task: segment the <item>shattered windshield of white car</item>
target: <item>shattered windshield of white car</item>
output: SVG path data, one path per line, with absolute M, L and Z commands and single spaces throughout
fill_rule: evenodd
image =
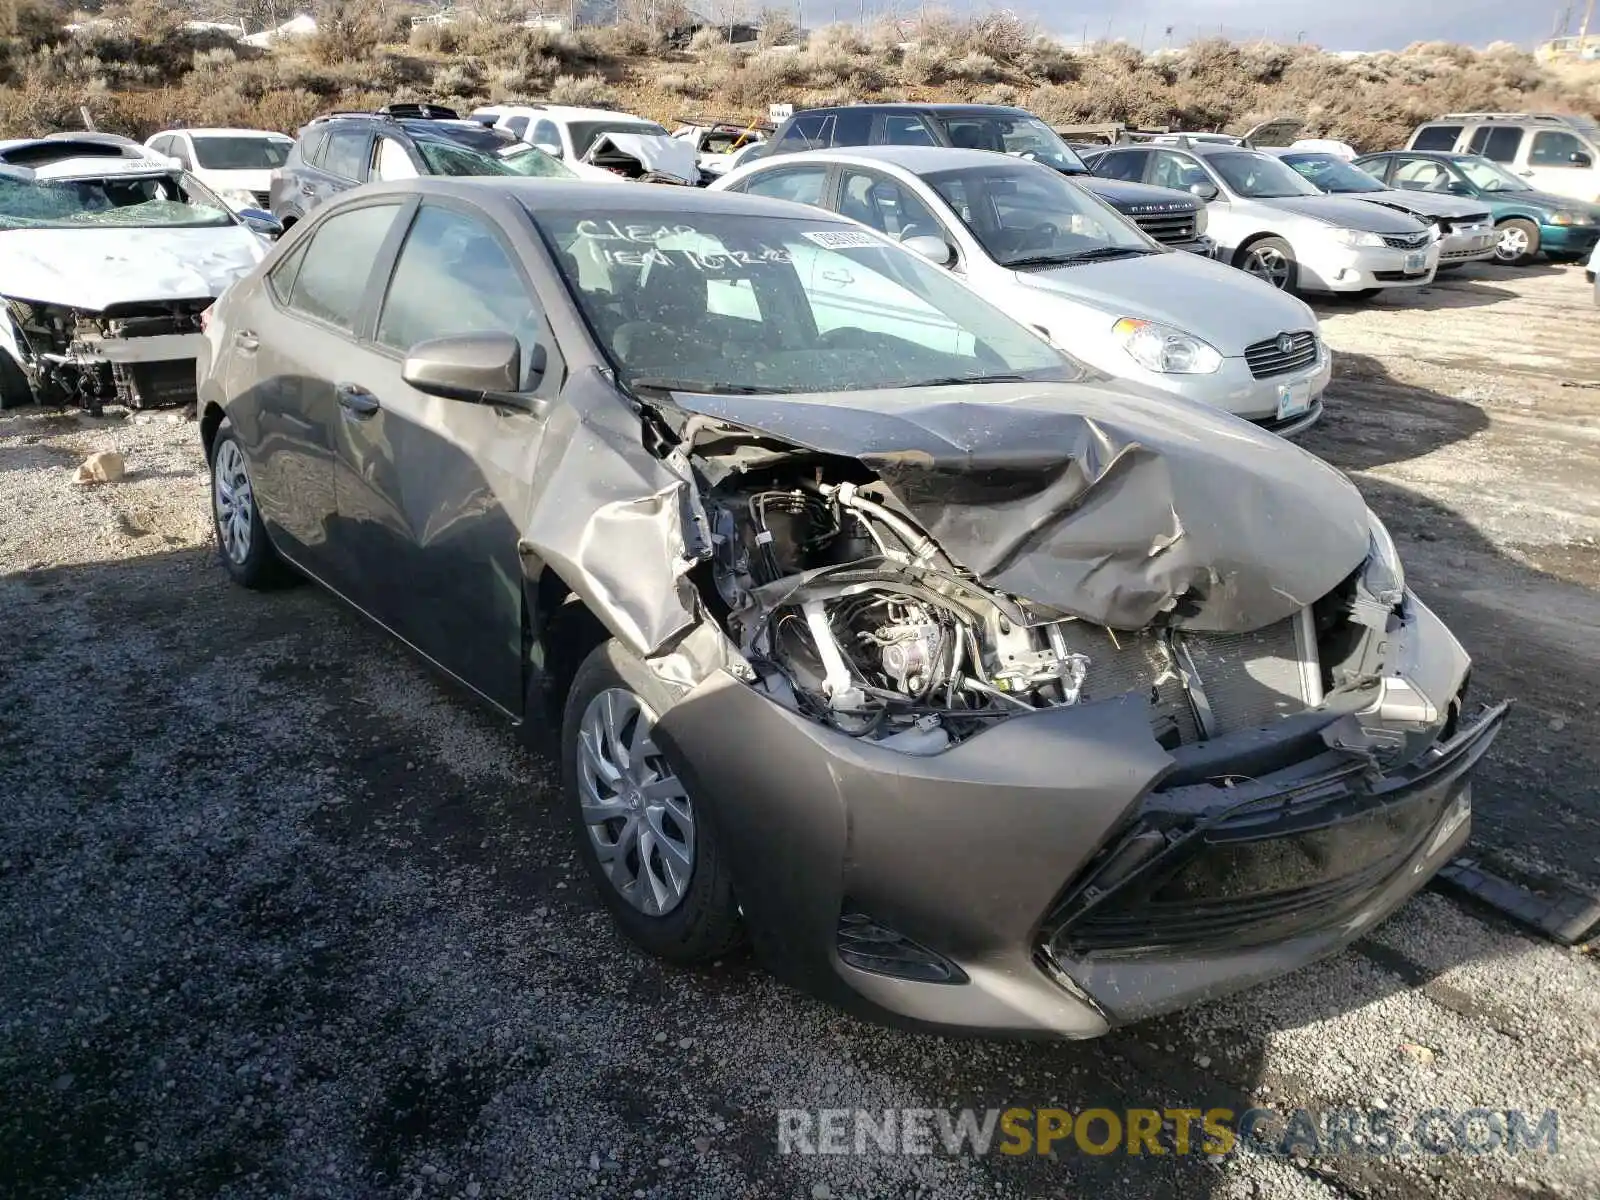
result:
M 222 203 L 177 174 L 65 181 L 28 179 L 0 175 L 0 229 L 114 227 L 171 228 L 225 227 L 236 223 Z

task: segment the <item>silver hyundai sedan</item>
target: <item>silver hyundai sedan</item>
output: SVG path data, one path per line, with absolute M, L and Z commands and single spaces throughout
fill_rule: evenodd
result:
M 929 1028 L 1075 1038 L 1250 984 L 1335 951 L 1403 904 L 1463 844 L 1470 826 L 1471 774 L 1506 712 L 1467 706 L 1468 655 L 1407 586 L 1392 540 L 1345 477 L 1286 441 L 1208 406 L 1110 390 L 926 260 L 853 223 L 812 208 L 730 194 L 557 181 L 429 178 L 363 188 L 318 208 L 210 310 L 199 371 L 199 409 L 222 565 L 242 585 L 261 589 L 298 573 L 318 580 L 557 752 L 578 853 L 621 931 L 651 954 L 684 963 L 725 955 L 748 933 L 772 971 L 854 1012 Z M 873 282 L 870 306 L 831 286 L 839 275 Z

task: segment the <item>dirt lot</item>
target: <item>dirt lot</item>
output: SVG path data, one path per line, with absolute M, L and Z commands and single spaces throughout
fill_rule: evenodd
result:
M 198 441 L 192 424 L 40 414 L 0 418 L 0 1178 L 4 1196 L 996 1197 L 1001 1196 L 1579 1197 L 1600 1194 L 1600 965 L 1590 953 L 1557 948 L 1444 894 L 1427 893 L 1350 952 L 1255 992 L 1084 1045 L 1008 1045 L 946 1041 L 867 1028 L 776 986 L 745 960 L 697 973 L 661 969 L 625 948 L 592 903 L 552 804 L 549 767 L 333 600 L 311 587 L 263 597 L 230 586 L 212 557 Z M 1478 696 L 1519 702 L 1480 779 L 1474 849 L 1511 871 L 1600 884 L 1600 388 L 1600 319 L 1574 267 L 1509 272 L 1471 268 L 1415 296 L 1321 308 L 1340 365 L 1326 420 L 1307 445 L 1353 474 L 1396 534 L 1415 586 L 1475 653 Z M 780 1157 L 774 1112 L 781 1107 L 1246 1106 L 1250 1105 L 1389 1108 L 1405 1122 L 1430 1107 L 1560 1110 L 1560 1153 L 1371 1159 L 1235 1157 Z M 70 470 L 85 453 L 114 446 L 126 454 L 131 477 L 115 486 L 74 487 Z

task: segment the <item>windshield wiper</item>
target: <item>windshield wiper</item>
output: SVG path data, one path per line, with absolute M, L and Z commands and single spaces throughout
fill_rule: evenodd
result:
M 959 375 L 931 378 L 904 384 L 899 386 L 911 388 L 1006 382 L 1026 382 L 1025 376 L 1017 374 L 981 374 L 977 375 Z
M 791 389 L 719 382 L 704 380 L 681 380 L 650 377 L 641 377 L 629 381 L 628 385 L 631 389 L 658 392 L 680 392 L 713 395 L 750 395 L 773 394 L 796 390 Z
M 1040 255 L 1011 260 L 1003 264 L 1009 268 L 1080 263 L 1129 256 L 1142 256 L 1154 253 L 1151 249 L 1140 247 L 1125 247 L 1108 245 L 1068 254 Z

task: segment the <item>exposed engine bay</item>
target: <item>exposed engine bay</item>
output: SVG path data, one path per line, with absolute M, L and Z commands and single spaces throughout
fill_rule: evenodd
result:
M 1357 661 L 1371 650 L 1357 612 L 1361 584 L 1356 576 L 1317 604 L 1254 634 L 1200 634 L 1162 626 L 1117 631 L 991 588 L 952 560 L 858 463 L 796 457 L 777 466 L 737 472 L 703 492 L 714 553 L 710 571 L 723 622 L 769 696 L 838 730 L 908 754 L 935 754 L 1008 716 L 1139 692 L 1149 695 L 1153 735 L 1169 749 L 1303 711 L 1322 702 L 1329 689 L 1370 683 L 1382 664 Z M 1366 618 L 1381 631 L 1388 609 L 1373 603 Z M 1324 671 L 1319 644 L 1339 669 Z
M 201 332 L 202 313 L 214 300 L 209 298 L 124 304 L 98 311 L 19 300 L 4 301 L 22 349 L 33 361 L 23 363 L 40 402 L 48 404 L 76 404 L 96 414 L 108 403 L 135 409 L 193 404 L 195 399 L 194 342 Z

